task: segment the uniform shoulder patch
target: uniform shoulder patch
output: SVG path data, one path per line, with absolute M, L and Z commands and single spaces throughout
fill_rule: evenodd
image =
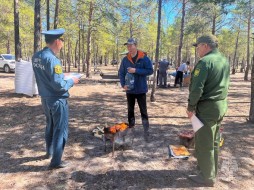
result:
M 200 70 L 199 68 L 196 68 L 194 72 L 194 77 L 195 77 L 199 76 Z
M 62 74 L 63 73 L 62 70 L 62 66 L 60 65 L 56 65 L 54 68 L 56 74 Z

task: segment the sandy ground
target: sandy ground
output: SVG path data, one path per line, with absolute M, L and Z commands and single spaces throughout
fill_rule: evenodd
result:
M 101 83 L 95 81 L 99 76 L 94 76 L 92 80 L 82 79 L 82 83 L 74 87 L 70 91 L 71 96 L 69 100 L 70 109 L 69 130 L 69 139 L 64 153 L 63 160 L 68 161 L 70 165 L 66 168 L 50 171 L 46 168 L 50 161 L 41 159 L 45 153 L 44 133 L 45 121 L 39 97 L 30 97 L 14 93 L 14 83 L 15 75 L 0 72 L 0 180 L 1 178 L 0 189 L 34 189 L 38 190 L 47 189 L 88 189 L 92 190 L 115 189 L 141 190 L 146 189 L 238 189 L 251 190 L 254 186 L 254 141 L 254 126 L 245 122 L 248 116 L 250 103 L 250 82 L 244 82 L 242 72 L 232 76 L 229 97 L 229 110 L 223 122 L 225 142 L 221 150 L 218 180 L 214 188 L 200 187 L 186 179 L 186 175 L 194 173 L 196 165 L 196 159 L 192 156 L 187 160 L 170 159 L 168 155 L 168 144 L 179 144 L 177 133 L 184 129 L 191 129 L 189 121 L 186 117 L 185 111 L 187 104 L 188 89 L 171 88 L 167 89 L 158 89 L 156 94 L 157 102 L 152 104 L 149 100 L 150 90 L 148 94 L 148 107 L 152 137 L 152 143 L 144 143 L 140 115 L 136 106 L 137 124 L 136 135 L 132 148 L 125 150 L 117 149 L 114 158 L 112 158 L 110 143 L 105 153 L 102 140 L 93 136 L 91 130 L 97 126 L 101 127 L 127 121 L 126 100 L 125 94 L 117 84 Z M 100 69 L 106 73 L 116 68 L 104 66 Z

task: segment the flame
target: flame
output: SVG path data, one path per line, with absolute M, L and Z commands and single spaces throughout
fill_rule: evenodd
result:
M 109 128 L 110 133 L 114 134 L 118 132 L 119 131 L 123 131 L 127 129 L 128 128 L 128 124 L 124 123 L 119 123 L 121 124 L 117 124 Z

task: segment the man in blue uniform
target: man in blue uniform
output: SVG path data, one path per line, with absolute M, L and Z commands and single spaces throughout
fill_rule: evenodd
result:
M 143 51 L 137 49 L 137 42 L 135 38 L 131 38 L 123 45 L 126 45 L 129 53 L 123 59 L 121 65 L 119 69 L 119 76 L 121 85 L 126 92 L 128 108 L 128 120 L 130 128 L 133 128 L 135 125 L 135 117 L 134 113 L 135 101 L 137 100 L 140 110 L 142 119 L 142 123 L 144 130 L 144 138 L 146 142 L 149 140 L 149 123 L 147 110 L 146 95 L 148 91 L 147 82 L 147 76 L 153 74 L 153 68 L 152 64 L 150 60 Z M 127 85 L 125 80 L 127 73 L 131 73 L 134 77 L 134 85 L 132 89 L 129 89 Z
M 69 96 L 68 90 L 75 84 L 76 84 L 80 81 L 76 78 L 72 78 L 65 81 L 61 63 L 61 62 L 57 55 L 60 51 L 63 45 L 63 40 L 62 36 L 66 30 L 63 29 L 56 29 L 47 31 L 41 33 L 45 35 L 45 41 L 47 45 L 43 50 L 37 52 L 33 55 L 32 62 L 39 93 L 41 97 L 42 106 L 46 117 L 46 128 L 45 132 L 46 148 L 46 158 L 52 158 L 50 163 L 49 168 L 50 169 L 62 168 L 66 166 L 66 162 L 62 162 L 61 160 L 63 152 L 68 136 L 68 104 L 67 100 Z

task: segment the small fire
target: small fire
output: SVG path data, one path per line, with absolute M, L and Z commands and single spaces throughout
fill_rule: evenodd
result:
M 107 133 L 109 133 L 114 134 L 120 131 L 124 131 L 128 128 L 128 124 L 126 123 L 119 123 L 121 124 L 117 124 L 113 126 L 106 128 L 104 128 L 104 132 Z

